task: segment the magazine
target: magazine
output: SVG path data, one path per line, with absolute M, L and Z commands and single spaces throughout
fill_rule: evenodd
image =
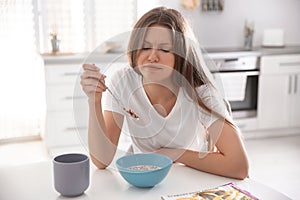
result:
M 224 185 L 219 186 L 215 188 L 210 189 L 201 191 L 186 193 L 182 194 L 178 194 L 162 196 L 161 199 L 164 200 L 224 200 L 222 199 L 231 200 L 257 200 L 259 199 L 247 191 L 240 188 L 236 185 L 235 184 L 230 182 Z

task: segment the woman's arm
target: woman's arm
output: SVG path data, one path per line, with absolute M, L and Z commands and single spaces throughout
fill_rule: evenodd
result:
M 100 169 L 105 169 L 111 162 L 115 154 L 117 148 L 123 121 L 123 116 L 119 114 L 108 111 L 104 111 L 104 115 L 102 112 L 101 103 L 89 102 L 89 119 L 88 138 L 88 142 L 89 150 L 92 162 Z
M 220 132 L 219 137 L 216 142 L 217 151 L 208 153 L 200 153 L 195 151 L 178 149 L 160 150 L 159 152 L 173 157 L 175 162 L 181 163 L 193 168 L 210 173 L 233 178 L 240 179 L 245 179 L 248 175 L 249 169 L 249 165 L 247 155 L 242 141 L 238 131 L 231 125 L 225 121 L 225 122 L 219 120 L 214 123 L 208 128 L 209 133 L 213 133 Z
M 84 71 L 81 76 L 81 82 L 82 88 L 88 97 L 89 113 L 88 138 L 88 143 L 90 155 L 93 162 L 99 169 L 103 169 L 107 167 L 111 162 L 115 154 L 117 147 L 123 121 L 123 117 L 122 115 L 107 111 L 103 113 L 101 103 L 102 98 L 102 94 L 106 89 L 104 82 L 105 77 L 95 65 L 85 64 L 83 66 Z

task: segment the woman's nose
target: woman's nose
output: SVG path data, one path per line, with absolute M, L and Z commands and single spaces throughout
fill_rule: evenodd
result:
M 157 52 L 157 51 L 158 50 L 153 48 L 150 53 L 148 57 L 148 59 L 151 63 L 155 62 L 158 62 L 159 60 Z

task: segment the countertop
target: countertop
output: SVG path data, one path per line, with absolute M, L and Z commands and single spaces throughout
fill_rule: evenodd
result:
M 71 54 L 73 53 L 51 54 L 42 54 L 45 64 L 62 64 L 75 63 L 79 63 L 90 62 L 88 63 L 96 62 L 94 63 L 101 62 L 105 63 L 122 62 L 126 62 L 127 58 L 125 53 L 112 53 L 90 52 L 92 53 L 86 52 L 88 53 L 77 53 Z M 254 47 L 251 51 L 247 51 L 240 47 L 213 48 L 204 48 L 203 52 L 207 53 L 211 57 L 220 57 L 236 55 L 253 55 L 260 56 L 271 55 L 294 54 L 300 54 L 300 46 L 295 45 L 295 46 L 276 47 L 272 48 L 260 47 Z
M 285 200 L 291 199 L 283 194 L 263 184 L 251 179 L 239 180 L 222 177 L 203 172 L 178 164 L 174 164 L 165 179 L 159 184 L 152 188 L 137 188 L 130 185 L 123 179 L 116 169 L 112 167 L 105 170 L 98 170 L 91 164 L 90 178 L 90 186 L 83 195 L 73 198 L 67 198 L 62 196 L 54 190 L 53 175 L 53 165 L 50 161 L 21 166 L 1 168 L 0 173 L 0 199 L 6 200 L 43 200 L 66 199 L 88 200 L 117 199 L 128 199 L 159 200 L 162 195 L 177 194 L 192 192 L 213 188 L 231 182 L 237 184 L 240 188 L 248 191 L 260 199 Z
M 235 47 L 217 48 L 205 48 L 206 52 L 208 52 L 208 54 L 215 53 L 230 53 L 234 52 L 251 53 L 257 53 L 261 56 L 270 55 L 292 54 L 300 54 L 300 45 L 297 45 L 293 46 L 275 47 L 263 47 L 259 46 L 257 47 L 253 47 L 253 49 L 249 51 L 244 49 L 240 47 Z
M 90 52 L 92 53 L 87 52 L 86 53 L 62 54 L 43 54 L 41 55 L 43 59 L 45 64 L 63 64 L 82 63 L 86 62 L 91 63 L 95 63 L 99 62 L 103 63 L 122 62 L 126 62 L 126 56 L 124 52 L 124 54 L 118 53 L 110 53 Z

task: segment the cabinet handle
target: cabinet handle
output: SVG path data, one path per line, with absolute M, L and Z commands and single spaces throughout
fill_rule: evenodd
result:
M 238 58 L 233 58 L 229 59 L 225 59 L 224 62 L 234 62 L 238 61 Z
M 289 83 L 288 94 L 291 94 L 292 90 L 292 76 L 289 76 Z
M 294 87 L 294 91 L 295 95 L 297 92 L 297 83 L 298 85 L 297 81 L 298 82 L 297 78 L 298 80 L 297 75 L 295 75 Z
M 238 126 L 241 130 L 242 129 L 246 127 L 246 124 L 238 124 Z
M 278 64 L 283 67 L 287 67 L 296 66 L 300 66 L 300 62 L 286 62 Z
M 67 72 L 62 75 L 67 76 L 76 76 L 80 74 L 76 72 L 75 72 Z
M 87 127 L 82 127 L 84 126 L 80 127 L 69 127 L 65 128 L 65 131 L 70 131 L 83 130 L 87 129 Z
M 84 96 L 69 96 L 65 97 L 66 100 L 79 99 L 83 99 L 87 97 Z

